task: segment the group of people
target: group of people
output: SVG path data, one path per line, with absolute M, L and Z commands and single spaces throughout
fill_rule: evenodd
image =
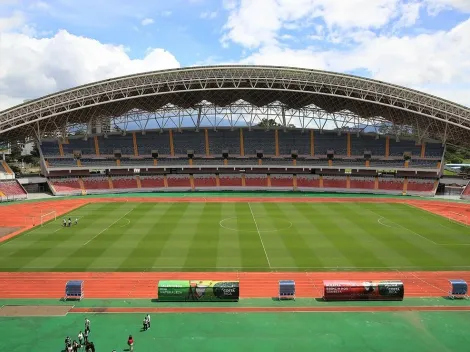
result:
M 65 217 L 63 220 L 63 226 L 66 227 L 71 227 L 72 225 L 72 221 L 70 217 L 69 216 L 68 221 Z M 78 218 L 76 218 L 74 223 L 75 223 L 76 226 L 78 223 Z
M 78 352 L 81 348 L 85 348 L 85 352 L 95 352 L 95 347 L 93 342 L 89 341 L 90 327 L 90 320 L 87 318 L 85 318 L 85 327 L 84 332 L 80 331 L 78 335 L 78 341 L 76 340 L 71 341 L 69 336 L 66 337 L 65 342 L 65 352 Z M 143 324 L 143 331 L 150 329 L 151 319 L 149 313 L 144 317 Z M 133 352 L 134 348 L 134 340 L 132 336 L 133 335 L 129 335 L 127 342 L 128 347 L 130 352 Z M 113 352 L 117 352 L 114 349 Z
M 85 352 L 95 352 L 95 347 L 93 342 L 89 341 L 90 327 L 90 320 L 85 317 L 85 328 L 84 332 L 80 331 L 78 335 L 78 341 L 76 340 L 71 341 L 69 336 L 66 337 L 65 342 L 65 352 L 77 352 L 83 347 L 85 348 Z

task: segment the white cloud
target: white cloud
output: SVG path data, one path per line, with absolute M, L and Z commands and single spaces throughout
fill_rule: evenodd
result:
M 9 17 L 0 17 L 0 33 L 3 32 L 18 28 L 23 25 L 24 25 L 25 21 L 25 17 L 23 13 L 18 11 L 16 11 Z
M 172 15 L 172 11 L 166 10 L 168 11 L 164 11 L 160 14 L 164 17 L 168 17 Z
M 275 43 L 281 29 L 296 29 L 303 26 L 314 26 L 319 24 L 315 21 L 321 20 L 328 29 L 343 32 L 353 29 L 374 29 L 381 28 L 395 19 L 401 18 L 404 25 L 408 26 L 414 23 L 419 15 L 419 4 L 411 3 L 406 6 L 402 0 L 318 0 L 239 0 L 238 2 L 230 3 L 228 8 L 229 16 L 224 28 L 223 42 L 231 41 L 251 49 L 264 45 L 271 45 Z
M 423 0 L 428 9 L 428 12 L 432 14 L 436 14 L 442 11 L 447 10 L 455 9 L 460 11 L 470 13 L 470 0 Z
M 49 38 L 38 39 L 19 33 L 3 33 L 0 42 L 1 61 L 0 70 L 0 111 L 21 102 L 25 99 L 37 98 L 46 94 L 83 84 L 123 75 L 154 70 L 179 67 L 179 63 L 173 55 L 167 51 L 157 48 L 149 50 L 143 59 L 131 59 L 125 47 L 107 44 L 88 38 L 76 36 L 63 30 Z
M 154 20 L 151 18 L 146 18 L 141 21 L 141 25 L 144 26 L 150 25 L 154 23 Z
M 213 19 L 217 17 L 217 12 L 215 11 L 209 12 L 211 11 L 205 11 L 207 12 L 203 12 L 200 14 L 200 18 L 205 19 Z

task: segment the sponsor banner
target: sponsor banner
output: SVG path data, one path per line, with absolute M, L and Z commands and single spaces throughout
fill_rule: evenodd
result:
M 329 280 L 323 282 L 324 286 L 324 293 L 323 298 L 330 301 L 335 300 L 345 301 L 348 300 L 364 300 L 401 301 L 404 297 L 404 287 L 403 282 L 399 281 L 339 281 Z
M 186 301 L 189 294 L 189 288 L 190 288 L 188 280 L 168 280 L 164 281 L 159 281 L 158 286 L 158 301 Z
M 239 281 L 222 281 L 200 280 L 169 280 L 167 281 L 160 281 L 158 285 L 158 300 L 161 301 L 223 301 L 239 301 Z

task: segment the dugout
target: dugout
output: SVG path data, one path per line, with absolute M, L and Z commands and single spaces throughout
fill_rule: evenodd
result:
M 80 280 L 71 280 L 73 281 L 68 281 L 66 284 L 65 291 L 65 295 L 64 300 L 72 299 L 77 300 L 81 300 L 84 296 L 84 281 Z
M 453 279 L 449 280 L 449 284 L 450 282 L 451 289 L 449 293 L 449 297 L 450 299 L 461 298 L 467 298 L 468 300 L 468 287 L 467 282 L 461 279 Z
M 361 281 L 325 280 L 323 282 L 324 288 L 323 299 L 326 301 L 402 301 L 404 297 L 404 285 L 402 281 Z

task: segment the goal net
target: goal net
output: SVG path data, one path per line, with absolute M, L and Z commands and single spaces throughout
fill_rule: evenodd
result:
M 40 225 L 42 226 L 47 222 L 52 220 L 55 221 L 57 220 L 56 215 L 57 217 L 56 211 L 51 211 L 47 213 L 40 216 Z

